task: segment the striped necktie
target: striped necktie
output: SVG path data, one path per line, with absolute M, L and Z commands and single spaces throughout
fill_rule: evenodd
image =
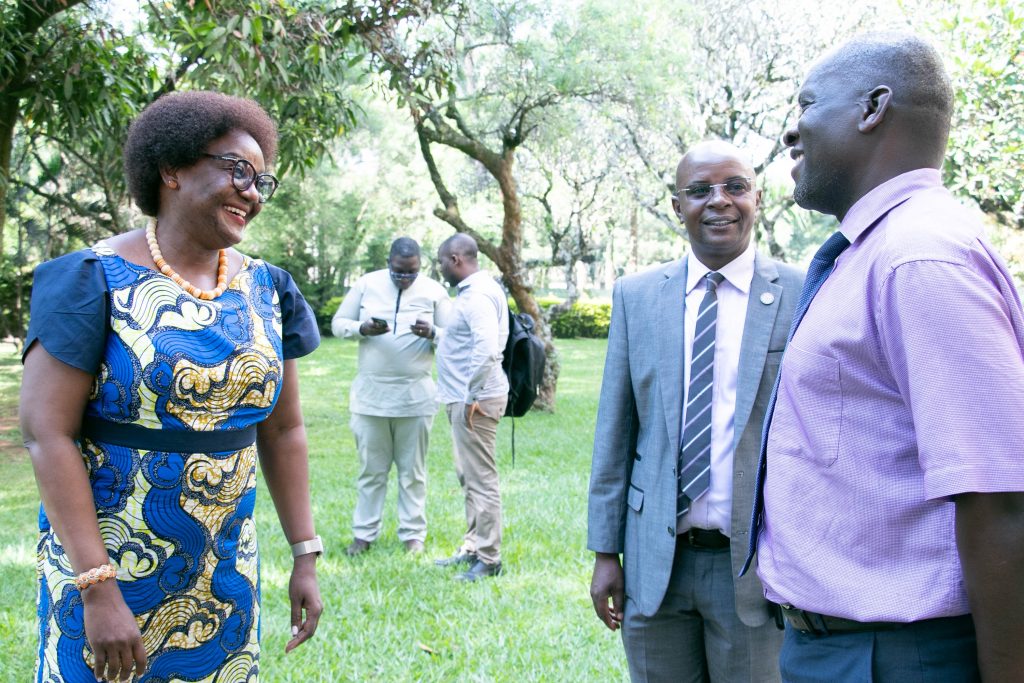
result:
M 851 244 L 841 232 L 837 231 L 819 248 L 808 267 L 807 275 L 794 313 L 794 318 L 788 336 L 787 342 L 792 339 L 814 296 L 833 270 L 836 259 Z M 740 574 L 746 573 L 756 551 L 758 537 L 763 520 L 764 502 L 763 496 L 767 465 L 767 439 L 776 402 L 781 376 L 781 370 L 776 378 L 766 411 L 765 421 L 763 425 L 759 463 L 756 475 L 755 494 L 748 544 L 748 554 Z
M 706 492 L 710 485 L 712 409 L 715 343 L 717 316 L 717 286 L 725 279 L 719 272 L 710 272 L 705 276 L 706 292 L 699 306 L 692 348 L 688 391 L 678 468 L 677 527 L 680 518 L 689 510 L 691 501 Z

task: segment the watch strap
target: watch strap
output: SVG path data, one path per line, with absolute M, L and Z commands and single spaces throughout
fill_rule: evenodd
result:
M 310 553 L 315 553 L 322 556 L 324 549 L 321 537 L 318 535 L 312 539 L 292 544 L 291 547 L 293 558 Z

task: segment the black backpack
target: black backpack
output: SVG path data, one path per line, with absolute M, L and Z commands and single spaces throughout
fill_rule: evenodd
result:
M 533 318 L 527 313 L 513 313 L 509 310 L 509 336 L 503 353 L 502 368 L 509 381 L 509 390 L 508 401 L 504 415 L 513 417 L 522 417 L 528 412 L 536 400 L 543 378 L 546 360 L 544 343 L 533 332 L 535 325 Z

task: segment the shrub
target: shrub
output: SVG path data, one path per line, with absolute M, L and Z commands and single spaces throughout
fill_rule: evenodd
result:
M 576 302 L 570 309 L 556 316 L 549 321 L 554 337 L 559 338 L 607 338 L 611 312 L 611 303 Z
M 554 337 L 563 339 L 578 338 L 607 338 L 611 312 L 611 302 L 577 302 L 568 310 L 551 318 L 549 312 L 551 308 L 564 302 L 563 300 L 552 296 L 541 296 L 536 299 L 538 304 L 544 312 Z M 518 307 L 513 299 L 509 297 L 508 304 L 513 313 L 518 312 Z
M 319 329 L 322 335 L 327 336 L 331 335 L 331 320 L 340 305 L 343 298 L 342 296 L 336 296 L 328 299 L 315 313 Z

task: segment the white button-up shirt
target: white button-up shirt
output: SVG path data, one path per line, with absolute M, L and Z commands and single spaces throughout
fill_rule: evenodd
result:
M 711 479 L 708 491 L 692 501 L 690 511 L 684 516 L 680 529 L 695 527 L 720 530 L 727 535 L 731 535 L 731 515 L 733 484 L 734 424 L 737 382 L 740 353 L 750 289 L 754 271 L 755 246 L 751 243 L 746 251 L 718 271 L 725 278 L 717 288 L 717 314 L 712 405 Z M 684 366 L 687 370 L 684 391 L 684 407 L 688 400 L 689 371 L 698 310 L 706 291 L 704 276 L 711 271 L 690 252 L 688 256 L 684 328 Z
M 509 388 L 508 381 L 501 367 L 502 356 L 509 332 L 509 313 L 506 295 L 496 281 L 485 271 L 477 271 L 458 284 L 458 291 L 448 323 L 438 345 L 437 355 L 438 377 L 438 398 L 443 403 L 471 403 L 485 399 L 496 398 L 507 395 Z
M 402 291 L 394 284 L 386 268 L 363 275 L 347 293 L 332 320 L 332 333 L 338 337 L 359 340 L 358 372 L 350 389 L 350 412 L 375 416 L 398 417 L 433 415 L 437 409 L 436 389 L 431 376 L 431 368 L 434 346 L 449 316 L 451 302 L 446 289 L 439 283 L 423 275 L 418 276 L 410 287 Z M 387 333 L 376 336 L 362 336 L 359 331 L 360 325 L 372 317 L 387 319 L 390 328 Z M 409 329 L 418 319 L 429 319 L 435 327 L 435 342 L 416 335 Z

